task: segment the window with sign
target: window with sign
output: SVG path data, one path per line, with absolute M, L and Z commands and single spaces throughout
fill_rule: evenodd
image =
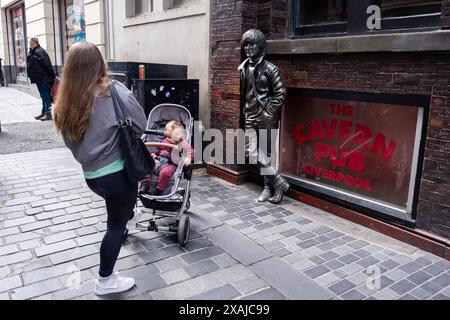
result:
M 437 1 L 435 0 L 317 0 L 313 1 L 303 0 L 291 0 L 290 31 L 290 36 L 328 36 L 360 34 L 378 32 L 425 31 L 439 28 L 440 19 L 442 7 L 442 0 Z M 368 28 L 367 25 L 368 20 L 373 22 L 376 18 L 380 23 L 380 28 Z M 377 6 L 376 10 L 370 6 Z M 368 10 L 369 7 L 373 9 Z
M 377 97 L 372 102 L 370 97 L 352 97 L 347 94 L 333 96 L 332 92 L 325 95 L 315 94 L 302 90 L 290 90 L 286 105 L 283 110 L 280 149 L 280 171 L 300 185 L 315 191 L 324 193 L 349 202 L 367 205 L 372 209 L 399 217 L 412 218 L 414 209 L 416 187 L 416 178 L 421 140 L 424 109 L 421 105 L 426 105 L 427 97 L 412 97 L 403 101 L 397 101 L 387 96 L 384 102 Z
M 27 81 L 26 59 L 27 55 L 26 48 L 27 48 L 25 31 L 24 14 L 24 10 L 23 5 L 21 5 L 12 9 L 11 8 L 12 24 L 12 28 L 14 43 L 14 51 L 16 75 L 16 79 L 20 81 Z
M 78 42 L 86 40 L 86 30 L 85 11 L 85 7 L 84 0 L 62 0 L 61 3 L 62 3 L 61 7 L 62 27 L 64 36 L 63 38 L 64 46 L 67 50 L 74 44 Z

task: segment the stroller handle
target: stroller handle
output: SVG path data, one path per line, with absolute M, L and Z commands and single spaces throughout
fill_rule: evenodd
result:
M 170 148 L 174 148 L 178 149 L 178 146 L 173 144 L 162 143 L 156 142 L 145 142 L 145 145 L 148 147 L 161 147 Z
M 157 135 L 164 136 L 164 129 L 152 129 L 148 130 L 146 130 L 145 129 L 144 134 L 152 134 Z

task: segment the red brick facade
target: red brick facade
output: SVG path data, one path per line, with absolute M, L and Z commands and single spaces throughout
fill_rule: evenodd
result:
M 354 91 L 359 92 L 407 94 L 421 94 L 431 96 L 426 144 L 421 175 L 421 184 L 416 226 L 450 239 L 450 51 L 435 52 L 383 52 L 332 54 L 274 55 L 266 57 L 282 70 L 288 87 Z M 242 60 L 239 42 L 241 35 L 250 28 L 259 28 L 270 40 L 287 39 L 288 11 L 286 0 L 237 1 L 231 0 L 224 1 L 212 1 L 212 30 L 211 34 L 212 50 L 212 73 L 211 126 L 215 128 L 239 128 L 239 74 L 236 69 Z M 450 0 L 444 0 L 441 21 L 441 28 L 450 28 Z

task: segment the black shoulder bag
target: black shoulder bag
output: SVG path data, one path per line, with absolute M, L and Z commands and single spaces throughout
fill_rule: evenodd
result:
M 133 124 L 118 94 L 114 85 L 114 81 L 110 81 L 110 87 L 111 95 L 118 123 L 119 138 L 119 142 L 123 157 L 124 157 L 126 171 L 128 176 L 129 183 L 134 183 L 144 179 L 146 176 L 151 175 L 155 164 L 153 159 L 150 155 L 147 148 L 142 140 L 136 137 L 136 135 L 132 128 Z

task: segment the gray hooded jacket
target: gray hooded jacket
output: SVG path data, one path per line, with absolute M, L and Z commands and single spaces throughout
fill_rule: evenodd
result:
M 82 140 L 73 142 L 63 136 L 64 143 L 71 151 L 74 157 L 82 166 L 83 171 L 94 171 L 104 167 L 122 158 L 121 151 L 119 147 L 119 138 L 118 133 L 117 120 L 111 96 L 106 96 L 102 94 L 98 94 L 94 96 L 93 109 L 86 132 Z M 137 137 L 140 137 L 146 128 L 146 117 L 143 109 L 136 100 L 133 94 L 122 84 L 115 82 L 115 86 L 119 96 L 133 123 L 133 129 Z

